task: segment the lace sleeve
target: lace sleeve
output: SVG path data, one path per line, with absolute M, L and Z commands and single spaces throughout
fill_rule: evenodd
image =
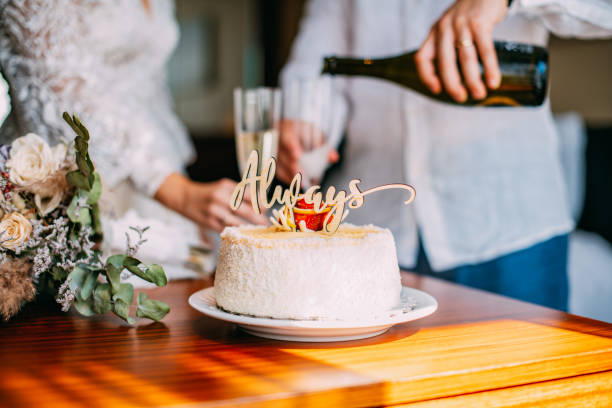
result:
M 165 63 L 176 42 L 177 30 L 171 10 L 148 22 L 138 2 L 116 2 L 101 0 L 32 0 L 28 1 L 0 0 L 0 66 L 9 85 L 12 110 L 0 132 L 0 137 L 5 142 L 28 132 L 35 132 L 53 143 L 72 138 L 71 131 L 61 118 L 61 112 L 66 111 L 78 114 L 91 132 L 92 157 L 106 184 L 112 186 L 128 178 L 143 192 L 152 195 L 170 172 L 180 171 L 193 152 L 185 131 L 173 112 L 165 83 Z

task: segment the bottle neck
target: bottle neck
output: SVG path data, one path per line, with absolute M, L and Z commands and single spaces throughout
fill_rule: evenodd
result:
M 430 93 L 426 87 L 419 78 L 414 59 L 415 51 L 397 56 L 385 58 L 369 59 L 343 58 L 334 56 L 324 58 L 322 73 L 334 75 L 366 76 L 389 80 L 422 93 L 426 94 Z

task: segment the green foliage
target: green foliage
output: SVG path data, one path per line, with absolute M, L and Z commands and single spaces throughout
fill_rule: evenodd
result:
M 158 286 L 164 286 L 168 283 L 164 272 L 162 267 L 155 264 L 148 266 L 140 266 L 140 262 L 138 260 L 138 264 L 128 263 L 127 265 L 124 260 L 124 267 L 134 274 L 145 280 L 155 284 Z
M 86 226 L 92 225 L 92 218 L 90 208 L 86 205 L 85 200 L 87 196 L 85 191 L 83 195 L 84 190 L 79 190 L 73 197 L 67 209 L 67 214 L 69 218 L 73 223 L 77 223 Z
M 114 302 L 113 310 L 115 314 L 119 316 L 125 320 L 130 324 L 134 322 L 133 318 L 129 316 L 129 307 L 132 302 L 134 295 L 134 289 L 132 285 L 125 283 L 121 283 L 118 290 L 115 293 L 112 298 Z
M 96 284 L 99 272 L 97 271 L 92 271 L 88 273 L 79 292 L 79 296 L 84 300 L 89 299 L 93 291 Z
M 70 172 L 66 174 L 66 179 L 69 184 L 73 186 L 84 190 L 88 190 L 90 188 L 89 179 L 88 177 L 83 175 L 80 171 L 76 170 Z
M 136 258 L 123 254 L 116 254 L 108 258 L 101 268 L 88 265 L 84 263 L 78 265 L 68 274 L 60 268 L 53 268 L 52 273 L 55 280 L 62 281 L 66 278 L 70 279 L 69 288 L 75 295 L 74 305 L 76 310 L 83 315 L 88 316 L 106 313 L 110 311 L 130 324 L 136 320 L 128 314 L 135 294 L 132 284 L 120 282 L 122 273 L 127 271 L 159 286 L 166 285 L 167 279 L 162 267 L 158 265 L 146 265 Z M 80 233 L 87 229 L 92 232 L 91 239 L 98 243 L 102 238 L 102 228 L 98 203 L 102 192 L 102 184 L 100 176 L 96 171 L 88 152 L 89 132 L 76 116 L 64 112 L 63 117 L 76 134 L 74 142 L 77 168 L 66 175 L 67 182 L 74 187 L 74 194 L 66 211 L 70 222 L 70 240 L 77 240 Z M 136 317 L 143 317 L 158 321 L 169 312 L 169 306 L 160 301 L 149 299 L 144 293 L 140 293 L 137 300 Z M 99 259 L 101 255 L 99 251 L 94 250 L 95 258 Z M 105 277 L 106 282 L 98 281 L 100 275 Z
M 157 300 L 149 299 L 145 293 L 139 292 L 137 301 L 138 305 L 138 308 L 136 312 L 136 316 L 141 317 L 146 317 L 151 319 L 157 321 L 161 320 L 170 310 L 167 304 Z
M 96 313 L 103 314 L 111 310 L 113 306 L 111 300 L 112 293 L 111 292 L 111 286 L 107 283 L 98 283 L 95 288 L 93 294 L 93 309 Z
M 89 317 L 94 315 L 98 313 L 93 310 L 93 302 L 90 298 L 88 301 L 84 301 L 80 299 L 77 297 L 74 304 L 75 308 L 81 315 Z
M 102 186 L 101 179 L 99 173 L 95 172 L 94 175 L 94 180 L 93 184 L 91 188 L 87 193 L 87 198 L 86 203 L 91 206 L 95 204 L 99 201 L 102 191 Z

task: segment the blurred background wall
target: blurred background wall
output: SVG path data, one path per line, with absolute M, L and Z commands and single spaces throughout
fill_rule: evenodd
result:
M 288 57 L 298 26 L 305 0 L 176 0 L 176 9 L 181 31 L 181 41 L 169 65 L 169 81 L 175 100 L 176 111 L 189 128 L 200 157 L 188 170 L 195 179 L 205 181 L 225 177 L 238 178 L 233 141 L 232 90 L 238 86 L 277 85 L 278 74 Z M 579 230 L 571 239 L 570 262 L 572 291 L 571 308 L 575 313 L 612 321 L 612 218 L 609 214 L 612 209 L 612 98 L 612 40 L 583 41 L 553 38 L 550 43 L 551 91 L 551 107 L 557 116 L 562 138 L 562 156 L 570 189 L 570 196 Z M 0 98 L 0 121 L 7 110 L 7 98 Z

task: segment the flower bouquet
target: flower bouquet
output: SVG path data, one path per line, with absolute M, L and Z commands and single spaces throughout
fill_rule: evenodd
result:
M 164 286 L 167 281 L 163 268 L 158 265 L 145 265 L 133 256 L 144 242 L 142 235 L 146 229 L 135 228 L 141 239 L 132 245 L 128 236 L 126 253 L 112 255 L 105 259 L 99 246 L 103 237 L 98 202 L 102 192 L 102 184 L 88 153 L 89 132 L 77 117 L 64 113 L 63 117 L 76 134 L 73 147 L 62 144 L 51 147 L 40 137 L 31 133 L 17 139 L 10 145 L 0 145 L 0 314 L 5 321 L 18 312 L 19 308 L 40 293 L 51 293 L 66 312 L 73 305 L 78 312 L 86 316 L 105 313 L 110 311 L 131 324 L 135 319 L 129 315 L 135 288 L 129 283 L 122 282 L 130 273 L 159 286 Z M 135 316 L 160 320 L 170 311 L 166 303 L 148 298 L 146 294 L 138 293 Z

